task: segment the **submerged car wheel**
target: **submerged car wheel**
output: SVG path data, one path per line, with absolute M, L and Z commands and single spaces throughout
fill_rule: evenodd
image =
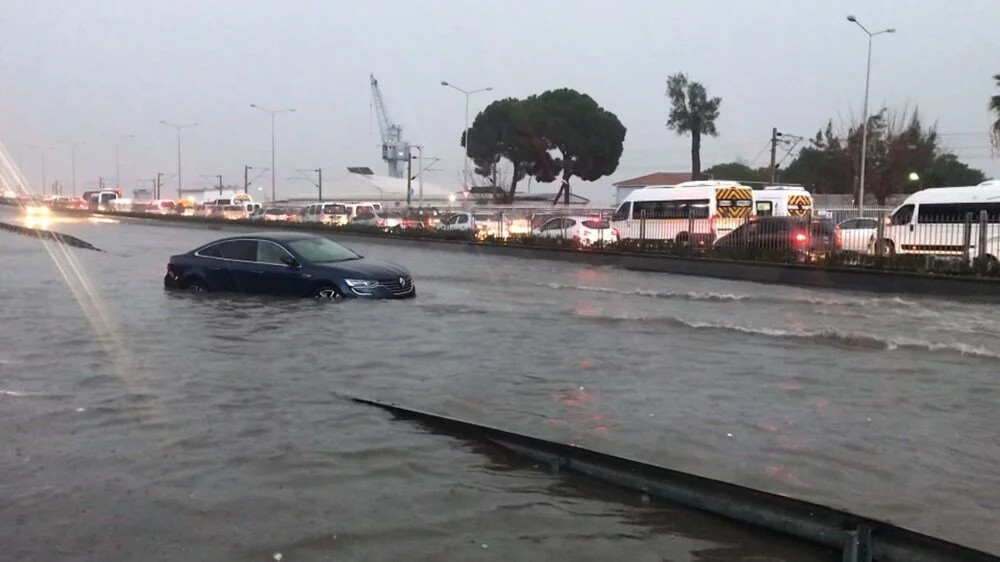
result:
M 340 301 L 343 297 L 337 288 L 329 286 L 323 286 L 316 289 L 313 293 L 313 297 L 317 299 Z
M 199 278 L 195 278 L 187 282 L 186 289 L 187 291 L 200 293 L 203 292 L 208 292 L 208 288 L 204 281 Z

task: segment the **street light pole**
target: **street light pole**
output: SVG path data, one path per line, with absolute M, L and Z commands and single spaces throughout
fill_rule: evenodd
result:
M 858 199 L 857 201 L 859 216 L 863 211 L 865 188 L 868 122 L 868 111 L 871 61 L 872 45 L 874 36 L 886 33 L 893 33 L 897 30 L 893 28 L 889 28 L 873 33 L 871 32 L 860 23 L 855 16 L 850 15 L 846 17 L 848 21 L 854 23 L 864 31 L 868 37 L 868 45 L 866 75 L 865 93 L 863 106 L 862 127 L 862 140 L 859 177 Z
M 272 164 L 271 168 L 272 176 L 272 202 L 276 200 L 276 178 L 277 174 L 276 170 L 275 145 L 275 116 L 280 113 L 295 112 L 295 108 L 287 108 L 279 110 L 273 110 L 265 108 L 256 104 L 250 104 L 251 107 L 271 114 L 271 148 Z
M 76 189 L 76 164 L 75 155 L 77 146 L 85 143 L 85 141 L 69 141 L 65 142 L 71 149 L 71 180 L 73 197 L 76 197 L 77 192 Z
M 177 175 L 178 179 L 178 199 L 182 199 L 182 169 L 181 146 L 181 129 L 186 128 L 194 127 L 198 125 L 195 121 L 194 123 L 176 124 L 160 120 L 160 123 L 172 127 L 176 129 L 177 135 L 177 167 L 178 171 Z
M 47 170 L 46 151 L 55 148 L 51 146 L 47 146 L 27 145 L 31 148 L 34 148 L 40 150 L 41 160 L 41 194 L 43 197 L 46 193 L 47 175 Z
M 464 176 L 464 188 L 468 190 L 470 177 L 469 168 L 469 131 L 470 127 L 469 122 L 469 107 L 471 95 L 479 92 L 492 91 L 493 87 L 489 87 L 473 90 L 466 90 L 458 87 L 446 81 L 441 81 L 442 86 L 450 87 L 465 94 L 465 134 L 464 136 L 465 154 L 463 170 Z

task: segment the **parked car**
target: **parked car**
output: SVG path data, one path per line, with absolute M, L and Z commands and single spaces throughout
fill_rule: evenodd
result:
M 714 245 L 718 248 L 743 248 L 781 250 L 790 250 L 804 257 L 813 257 L 839 250 L 841 246 L 841 234 L 838 225 L 830 219 L 821 218 L 781 217 L 751 217 L 750 220 L 719 239 Z
M 870 253 L 873 249 L 878 223 L 878 218 L 857 218 L 845 220 L 838 225 L 840 229 L 842 242 L 841 249 L 847 251 L 851 251 L 861 253 Z
M 413 278 L 406 268 L 392 263 L 365 257 L 324 237 L 302 233 L 276 232 L 235 236 L 214 241 L 189 252 L 170 257 L 164 281 L 165 288 L 202 292 L 235 292 L 335 299 L 349 298 L 390 299 L 413 298 L 416 294 Z
M 286 222 L 295 220 L 296 215 L 293 209 L 277 207 L 271 207 L 264 209 L 263 214 L 258 217 L 259 219 L 269 222 Z
M 352 222 L 355 224 L 373 226 L 386 230 L 402 230 L 403 218 L 399 212 L 393 211 L 379 211 L 377 212 L 366 212 L 357 215 Z
M 596 243 L 606 243 L 617 242 L 619 238 L 618 230 L 612 229 L 608 220 L 597 217 L 575 216 L 553 217 L 532 231 L 532 235 L 541 238 L 559 238 L 575 240 L 582 245 L 590 245 Z

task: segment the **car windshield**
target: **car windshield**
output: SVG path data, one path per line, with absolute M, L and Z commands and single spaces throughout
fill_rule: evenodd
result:
M 323 211 L 326 214 L 347 214 L 348 212 L 346 206 L 333 204 L 329 204 L 324 206 Z
M 346 248 L 328 239 L 319 237 L 310 237 L 291 241 L 286 244 L 304 259 L 310 262 L 317 263 L 326 263 L 360 259 L 361 256 Z

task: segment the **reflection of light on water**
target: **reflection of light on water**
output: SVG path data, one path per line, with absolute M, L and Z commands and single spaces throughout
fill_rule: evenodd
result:
M 92 216 L 88 217 L 88 221 L 92 223 L 118 224 L 119 222 L 118 220 L 104 217 L 96 217 Z
M 40 229 L 47 230 L 51 224 L 51 220 L 48 216 L 34 215 L 28 215 L 23 218 L 24 223 L 27 228 Z

